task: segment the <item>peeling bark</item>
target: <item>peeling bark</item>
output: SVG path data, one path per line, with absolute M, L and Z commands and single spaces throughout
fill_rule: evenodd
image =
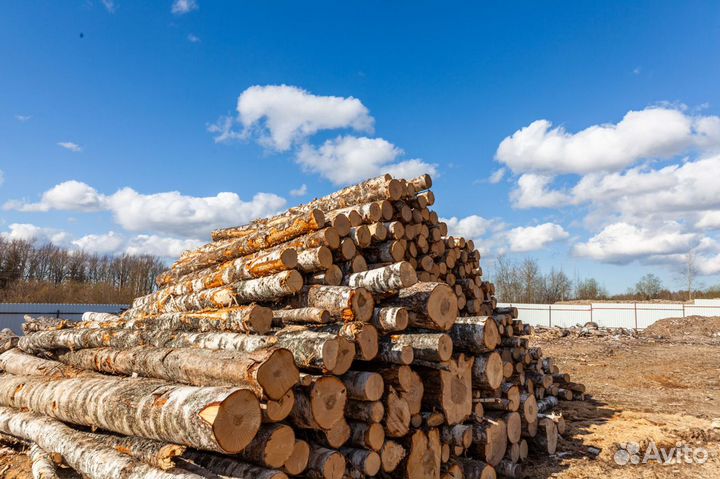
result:
M 135 460 L 109 447 L 96 444 L 90 435 L 68 427 L 57 420 L 42 415 L 29 412 L 23 412 L 0 406 L 0 431 L 37 443 L 43 450 L 55 452 L 61 455 L 66 463 L 85 477 L 92 479 L 124 478 L 131 479 L 201 479 L 201 476 L 181 471 L 166 472 Z
M 366 322 L 370 320 L 374 306 L 374 301 L 371 295 L 363 288 L 352 288 L 345 286 L 329 286 L 314 285 L 304 287 L 300 293 L 293 297 L 287 299 L 286 303 L 293 307 L 315 307 L 327 310 L 334 318 L 345 321 L 362 321 Z
M 37 444 L 33 444 L 30 448 L 28 452 L 32 465 L 31 467 L 33 479 L 58 479 L 57 470 L 56 466 L 49 454 L 42 449 Z
M 248 444 L 259 428 L 261 419 L 259 404 L 252 391 L 238 388 L 216 387 L 202 388 L 172 385 L 162 381 L 139 378 L 104 378 L 98 377 L 63 379 L 52 379 L 36 376 L 5 376 L 0 376 L 0 403 L 5 406 L 28 409 L 64 421 L 81 425 L 98 427 L 123 434 L 183 444 L 202 449 L 231 453 L 239 452 Z
M 58 355 L 59 361 L 82 369 L 99 371 L 103 373 L 130 376 L 134 374 L 197 386 L 228 386 L 243 384 L 251 387 L 259 398 L 264 394 L 270 399 L 277 400 L 283 397 L 298 381 L 299 374 L 290 351 L 283 349 L 265 349 L 250 353 L 212 350 L 135 347 L 126 349 L 106 348 L 87 349 L 62 353 Z
M 306 308 L 285 309 L 273 310 L 273 319 L 276 326 L 280 326 L 288 324 L 299 323 L 301 324 L 306 323 L 325 324 L 333 321 L 327 310 L 320 308 L 308 307 Z

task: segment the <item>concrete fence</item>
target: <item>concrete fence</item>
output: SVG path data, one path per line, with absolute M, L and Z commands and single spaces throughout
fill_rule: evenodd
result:
M 114 313 L 118 313 L 128 308 L 128 305 L 118 304 L 61 304 L 39 303 L 0 303 L 0 329 L 5 328 L 11 328 L 17 335 L 22 333 L 21 327 L 24 315 L 39 316 L 52 316 L 66 319 L 79 320 L 84 312 L 89 311 Z
M 720 301 L 707 300 L 702 302 L 698 301 L 693 304 L 683 303 L 655 303 L 637 302 L 615 303 L 567 304 L 537 304 L 515 303 L 498 303 L 498 306 L 513 306 L 518 308 L 519 316 L 524 322 L 533 325 L 567 327 L 586 323 L 591 321 L 596 323 L 601 327 L 619 327 L 637 329 L 644 329 L 660 319 L 691 316 L 720 316 Z

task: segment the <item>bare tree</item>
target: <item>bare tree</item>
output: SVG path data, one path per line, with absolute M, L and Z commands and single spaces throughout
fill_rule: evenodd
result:
M 688 301 L 693 301 L 693 293 L 696 286 L 695 282 L 698 272 L 697 258 L 694 251 L 689 251 L 686 256 L 686 262 L 685 266 L 684 275 L 687 286 L 687 296 Z
M 571 296 L 572 290 L 572 282 L 562 270 L 556 270 L 553 268 L 548 275 L 545 276 L 544 281 L 544 288 L 542 301 L 548 303 L 553 303 L 566 300 Z
M 576 285 L 575 294 L 576 299 L 585 299 L 594 300 L 607 298 L 608 295 L 606 290 L 602 287 L 596 279 L 592 278 L 589 278 L 578 281 Z
M 641 278 L 635 285 L 635 293 L 643 299 L 654 299 L 658 297 L 663 290 L 663 284 L 659 277 L 652 273 L 648 273 Z

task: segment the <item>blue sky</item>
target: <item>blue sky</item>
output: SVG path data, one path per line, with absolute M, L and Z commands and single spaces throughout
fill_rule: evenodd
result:
M 720 190 L 712 187 L 720 173 L 720 61 L 720 5 L 716 2 L 501 2 L 477 4 L 444 2 L 267 2 L 78 0 L 63 2 L 16 2 L 5 4 L 0 21 L 0 201 L 0 234 L 12 238 L 32 238 L 99 252 L 150 252 L 170 257 L 207 239 L 211 228 L 241 222 L 333 191 L 346 182 L 382 172 L 413 173 L 426 168 L 435 172 L 436 209 L 456 233 L 475 238 L 483 251 L 487 270 L 496 254 L 537 258 L 544 268 L 561 268 L 574 277 L 596 276 L 611 292 L 622 292 L 644 273 L 655 272 L 671 287 L 683 283 L 678 273 L 691 251 L 706 285 L 720 283 Z

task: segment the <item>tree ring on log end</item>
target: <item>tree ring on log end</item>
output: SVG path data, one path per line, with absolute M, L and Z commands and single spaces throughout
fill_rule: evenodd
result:
M 253 392 L 249 390 L 237 390 L 231 394 L 219 404 L 217 412 L 212 423 L 213 432 L 219 446 L 227 453 L 233 454 L 239 452 L 247 446 L 255 436 L 261 424 L 261 412 L 259 402 Z

